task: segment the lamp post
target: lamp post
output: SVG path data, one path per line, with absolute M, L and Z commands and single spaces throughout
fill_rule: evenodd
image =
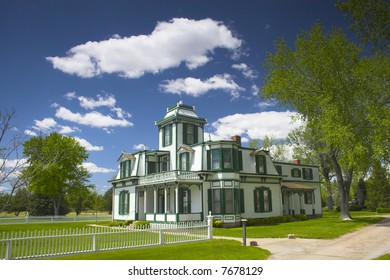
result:
M 243 242 L 243 246 L 246 246 L 246 231 L 247 219 L 241 219 L 242 225 L 242 232 Z

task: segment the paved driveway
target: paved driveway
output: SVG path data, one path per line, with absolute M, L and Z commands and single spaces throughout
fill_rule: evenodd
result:
M 247 246 L 252 240 L 257 242 L 258 246 L 271 252 L 270 260 L 369 260 L 384 254 L 390 253 L 390 217 L 386 217 L 384 220 L 377 224 L 368 226 L 354 232 L 344 235 L 339 238 L 330 240 L 318 239 L 304 239 L 298 238 L 294 239 L 280 238 L 263 238 L 259 239 L 247 238 Z

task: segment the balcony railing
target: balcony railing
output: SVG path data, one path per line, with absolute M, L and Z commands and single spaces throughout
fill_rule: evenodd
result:
M 185 171 L 179 171 L 175 170 L 177 171 L 171 171 L 160 173 L 153 174 L 144 176 L 139 178 L 139 184 L 142 185 L 155 184 L 168 182 L 181 181 L 199 181 L 201 180 L 197 172 Z

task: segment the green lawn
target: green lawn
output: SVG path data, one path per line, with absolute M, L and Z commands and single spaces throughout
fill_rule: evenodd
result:
M 376 216 L 376 213 L 364 211 L 364 212 L 352 212 L 353 221 L 343 221 L 339 220 L 339 213 L 331 212 L 325 212 L 323 218 L 307 220 L 307 221 L 284 223 L 275 225 L 261 226 L 255 226 L 247 227 L 247 238 L 286 238 L 290 234 L 295 234 L 296 237 L 300 238 L 323 239 L 332 239 L 356 230 L 367 225 L 379 222 L 383 218 Z M 214 228 L 213 233 L 216 236 L 242 237 L 242 228 Z
M 141 248 L 137 248 L 104 252 L 98 252 L 86 254 L 82 254 L 51 258 L 49 259 L 62 260 L 265 260 L 269 257 L 270 253 L 269 251 L 255 247 L 244 247 L 240 241 L 216 239 L 214 240 L 180 244 Z
M 375 259 L 376 260 L 390 260 L 390 254 L 387 254 L 383 255 Z

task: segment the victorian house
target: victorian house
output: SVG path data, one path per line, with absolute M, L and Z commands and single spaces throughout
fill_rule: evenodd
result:
M 144 220 L 161 223 L 168 222 L 197 221 L 205 220 L 210 211 L 216 220 L 220 220 L 224 223 L 239 223 L 242 218 L 250 218 L 302 214 L 313 216 L 322 215 L 319 175 L 318 166 L 301 165 L 297 162 L 292 163 L 274 162 L 267 151 L 250 149 L 242 146 L 240 136 L 232 136 L 231 140 L 209 141 L 204 139 L 204 126 L 207 120 L 198 116 L 193 106 L 184 105 L 180 102 L 168 108 L 165 117 L 155 123 L 158 129 L 158 149 L 140 151 L 133 153 L 122 153 L 118 159 L 120 168 L 115 178 L 109 182 L 113 185 L 113 220 Z

